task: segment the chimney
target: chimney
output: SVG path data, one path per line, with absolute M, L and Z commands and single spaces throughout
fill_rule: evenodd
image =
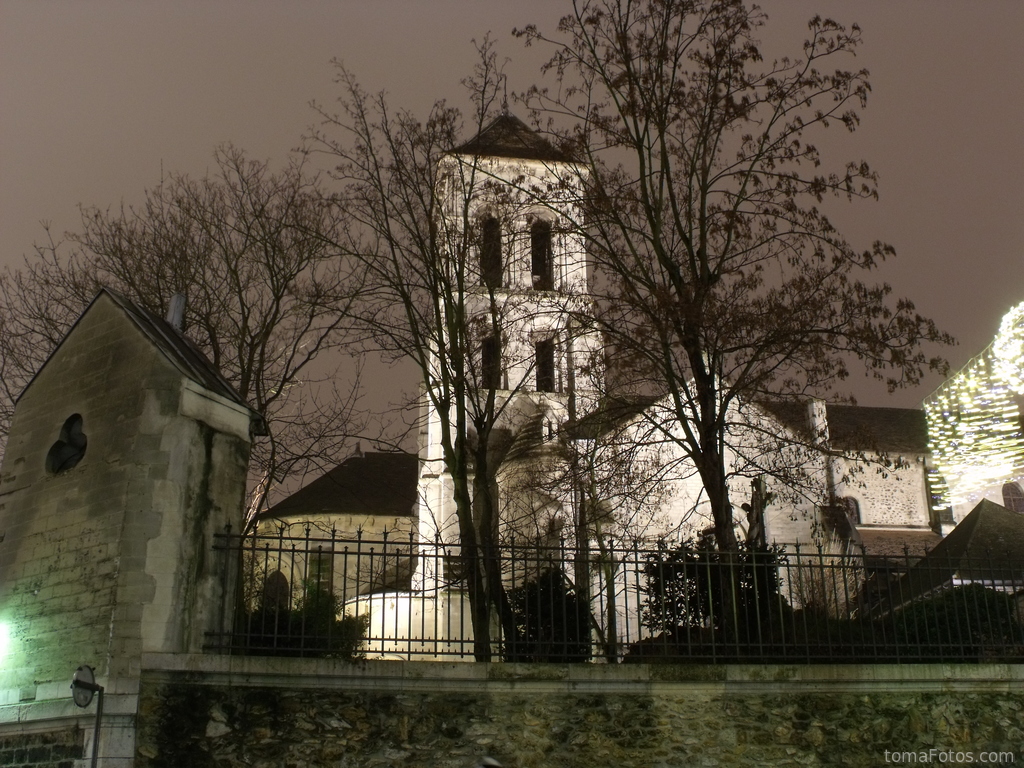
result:
M 176 293 L 171 298 L 165 320 L 173 327 L 180 332 L 183 330 L 183 326 L 184 314 L 186 306 L 186 297 L 182 294 Z
M 827 445 L 829 438 L 829 434 L 827 416 L 827 407 L 824 400 L 816 398 L 811 398 L 808 402 L 808 419 L 812 437 L 812 443 L 816 445 Z

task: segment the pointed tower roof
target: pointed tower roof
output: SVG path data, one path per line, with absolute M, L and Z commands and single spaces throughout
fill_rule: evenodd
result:
M 501 114 L 482 129 L 479 134 L 453 151 L 460 154 L 558 162 L 569 162 L 570 158 L 564 153 L 560 151 L 539 134 L 510 112 L 503 110 Z

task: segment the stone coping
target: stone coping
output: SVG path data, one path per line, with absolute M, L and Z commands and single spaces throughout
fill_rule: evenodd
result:
M 251 687 L 356 690 L 395 693 L 450 691 L 478 692 L 617 693 L 673 694 L 690 691 L 744 694 L 868 692 L 873 691 L 940 692 L 945 691 L 974 692 L 1021 691 L 1024 687 L 1024 664 L 878 664 L 816 665 L 538 664 L 400 661 L 370 661 L 348 662 L 340 660 L 188 654 L 149 654 L 142 657 L 142 681 L 178 682 Z

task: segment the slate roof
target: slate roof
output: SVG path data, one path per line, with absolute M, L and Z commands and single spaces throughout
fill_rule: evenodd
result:
M 887 452 L 928 453 L 928 438 L 926 417 L 923 410 L 913 409 L 827 404 L 826 409 L 830 440 L 833 447 L 842 450 L 873 450 Z M 760 405 L 793 431 L 806 437 L 811 436 L 807 401 L 766 401 Z
M 894 601 L 905 602 L 950 582 L 955 578 L 970 582 L 1014 581 L 1018 584 L 1024 565 L 1024 517 L 988 500 L 982 500 L 961 522 L 924 557 L 911 567 L 890 593 L 898 597 Z
M 111 300 L 166 359 L 174 365 L 181 373 L 210 391 L 249 410 L 262 426 L 262 420 L 194 343 L 162 318 L 114 291 L 104 287 L 100 290 L 65 336 L 69 337 L 79 322 L 103 296 Z M 42 367 L 48 363 L 55 353 L 55 349 Z
M 261 514 L 260 519 L 284 519 L 316 514 L 387 515 L 413 515 L 417 497 L 418 457 L 414 454 L 369 452 L 350 457 L 334 468 Z
M 249 408 L 247 404 L 199 348 L 189 339 L 164 319 L 110 289 L 104 288 L 99 293 L 108 295 L 125 313 L 139 329 L 183 374 L 210 391 L 236 403 Z
M 479 134 L 454 150 L 458 154 L 546 161 L 553 162 L 569 162 L 570 158 L 515 116 L 507 112 L 504 112 L 482 129 Z

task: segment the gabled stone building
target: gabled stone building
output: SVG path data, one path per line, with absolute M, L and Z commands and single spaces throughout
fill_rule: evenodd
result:
M 140 674 L 145 653 L 200 652 L 205 630 L 220 628 L 223 591 L 232 589 L 233 574 L 221 572 L 211 552 L 214 533 L 229 525 L 240 531 L 251 437 L 262 430 L 261 421 L 192 344 L 171 324 L 109 290 L 101 290 L 18 399 L 0 477 L 0 630 L 4 638 L 0 663 L 0 734 L 66 730 L 81 749 L 81 727 L 93 720 L 70 701 L 70 679 L 78 665 L 90 665 L 106 693 L 103 740 L 106 765 L 131 765 Z

